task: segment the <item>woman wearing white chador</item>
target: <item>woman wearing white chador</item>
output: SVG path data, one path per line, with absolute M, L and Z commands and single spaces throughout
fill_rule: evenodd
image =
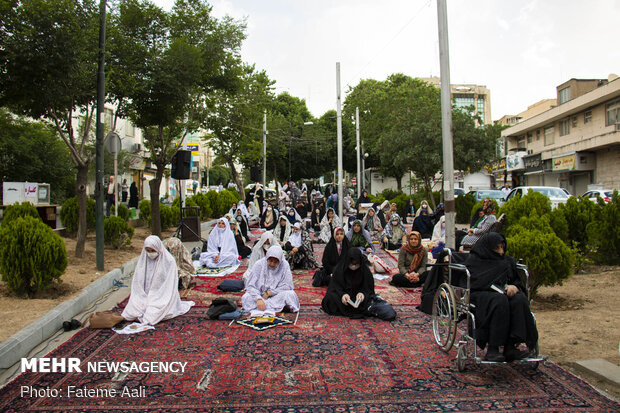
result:
M 157 236 L 152 235 L 146 238 L 143 249 L 136 265 L 132 282 L 130 298 L 122 314 L 123 318 L 129 321 L 136 320 L 144 324 L 154 325 L 163 320 L 167 320 L 186 313 L 195 303 L 191 301 L 181 301 L 178 289 L 178 269 L 175 259 L 165 248 L 162 242 Z
M 274 245 L 268 249 L 265 257 L 257 261 L 253 267 L 246 283 L 246 293 L 242 296 L 242 302 L 243 310 L 248 312 L 261 311 L 274 314 L 282 310 L 286 307 L 290 312 L 299 312 L 299 301 L 298 297 L 294 291 L 294 286 L 291 271 L 280 246 Z
M 217 224 L 210 233 L 208 240 L 208 247 L 206 252 L 201 253 L 200 258 L 200 263 L 209 268 L 218 268 L 232 266 L 239 264 L 239 255 L 234 235 L 230 228 L 229 221 L 221 217 Z
M 320 223 L 320 229 L 319 240 L 325 244 L 329 242 L 335 229 L 339 227 L 342 227 L 342 223 L 340 219 L 333 208 L 328 208 Z
M 252 252 L 249 259 L 248 267 L 243 275 L 243 279 L 246 283 L 249 276 L 253 267 L 257 261 L 265 257 L 266 252 L 271 246 L 275 245 L 275 242 L 272 231 L 267 231 L 262 234 L 260 238 L 253 247 Z

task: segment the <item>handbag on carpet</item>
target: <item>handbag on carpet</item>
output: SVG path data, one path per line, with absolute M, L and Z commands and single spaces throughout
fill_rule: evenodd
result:
M 217 288 L 222 291 L 227 292 L 238 292 L 242 291 L 245 287 L 244 282 L 243 280 L 224 280 L 219 284 Z
M 89 322 L 89 327 L 95 329 L 100 329 L 111 328 L 125 319 L 119 314 L 111 310 L 105 311 L 92 313 L 87 317 L 85 322 Z
M 368 312 L 373 316 L 378 318 L 382 320 L 389 321 L 396 319 L 396 313 L 392 306 L 379 295 L 377 294 L 371 297 L 370 304 L 368 308 Z

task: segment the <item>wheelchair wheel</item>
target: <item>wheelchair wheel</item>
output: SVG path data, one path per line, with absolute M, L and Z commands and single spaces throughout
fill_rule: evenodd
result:
M 436 342 L 444 352 L 448 352 L 452 347 L 456 337 L 457 315 L 455 297 L 454 291 L 449 284 L 443 283 L 436 292 L 433 300 L 432 317 L 432 323 L 434 338 Z
M 461 372 L 465 370 L 465 365 L 467 357 L 466 350 L 464 345 L 460 345 L 462 346 L 458 346 L 457 354 L 455 360 L 458 371 Z

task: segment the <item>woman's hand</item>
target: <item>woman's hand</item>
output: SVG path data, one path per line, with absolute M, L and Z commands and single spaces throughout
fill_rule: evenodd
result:
M 220 256 L 218 255 L 216 255 L 214 259 L 214 261 L 216 264 L 219 260 Z
M 519 292 L 518 288 L 514 285 L 507 285 L 505 289 L 506 293 L 506 295 L 510 298 L 511 298 Z
M 296 254 L 298 252 L 298 248 L 296 247 L 294 248 L 293 248 L 291 252 L 292 254 Z
M 474 230 L 470 228 L 467 233 L 469 234 L 467 235 L 471 235 L 470 236 L 474 234 Z
M 265 304 L 265 303 L 262 299 L 258 299 L 256 303 L 259 310 L 264 311 L 266 307 Z
M 356 296 L 356 301 L 361 302 L 359 303 L 363 302 L 364 298 L 365 298 L 364 294 L 360 292 Z
M 341 299 L 341 300 L 344 305 L 348 305 L 348 300 L 350 300 L 350 296 L 348 294 L 344 294 Z
M 262 294 L 262 298 L 265 299 L 267 299 L 273 295 L 271 294 L 270 290 L 268 290 Z

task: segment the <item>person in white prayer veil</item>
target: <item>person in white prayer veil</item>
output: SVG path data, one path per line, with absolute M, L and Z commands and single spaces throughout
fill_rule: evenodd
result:
M 246 271 L 243 275 L 243 281 L 247 283 L 247 278 L 249 277 L 251 270 L 258 260 L 265 257 L 265 253 L 271 246 L 275 244 L 272 231 L 267 231 L 262 234 L 260 238 L 256 243 L 253 248 L 249 260 L 248 267 Z
M 257 261 L 253 267 L 246 283 L 246 292 L 242 298 L 242 302 L 243 310 L 251 313 L 262 312 L 272 314 L 279 312 L 286 308 L 289 312 L 299 312 L 299 301 L 298 297 L 294 291 L 294 286 L 290 268 L 279 245 L 274 245 L 268 249 L 265 257 Z
M 122 314 L 123 319 L 130 321 L 136 320 L 144 324 L 155 325 L 161 321 L 173 318 L 186 313 L 195 303 L 191 301 L 181 301 L 178 289 L 178 268 L 174 257 L 167 251 L 162 242 L 157 236 L 152 235 L 146 238 L 143 249 L 136 265 L 132 281 L 130 298 Z
M 232 266 L 239 264 L 239 255 L 234 235 L 230 228 L 229 221 L 224 218 L 220 218 L 217 224 L 210 233 L 208 240 L 208 246 L 206 252 L 201 253 L 200 258 L 200 263 L 209 268 L 218 268 Z

